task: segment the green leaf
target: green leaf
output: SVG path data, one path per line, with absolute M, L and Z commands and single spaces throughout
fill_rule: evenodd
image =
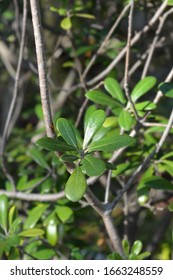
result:
M 164 82 L 160 84 L 159 87 L 160 91 L 166 96 L 172 98 L 173 98 L 173 83 L 165 82 Z
M 137 260 L 143 260 L 150 256 L 152 254 L 149 252 L 145 252 L 141 254 L 139 254 L 137 258 L 139 259 Z
M 61 28 L 65 30 L 69 30 L 72 26 L 71 18 L 67 17 L 63 19 L 60 23 Z
M 97 110 L 96 106 L 94 105 L 92 105 L 88 107 L 85 113 L 84 120 L 84 131 L 86 131 L 86 128 L 88 124 L 90 117 L 93 112 Z
M 120 127 L 124 129 L 125 131 L 129 131 L 132 127 L 133 123 L 133 119 L 131 115 L 128 111 L 124 110 L 122 110 L 120 114 L 118 119 Z
M 88 99 L 92 101 L 101 105 L 105 105 L 111 107 L 111 108 L 116 106 L 120 107 L 124 107 L 119 102 L 115 101 L 116 100 L 110 97 L 98 90 L 90 90 L 92 91 L 88 91 L 85 95 Z
M 28 229 L 23 231 L 18 234 L 19 236 L 26 237 L 37 237 L 44 234 L 44 231 L 41 229 L 35 228 L 31 228 L 33 229 Z
M 167 180 L 161 177 L 157 176 L 154 176 L 147 178 L 144 180 L 143 180 L 142 184 L 141 184 L 139 189 L 141 189 L 147 187 L 160 190 L 173 190 L 173 184 L 172 184 Z
M 130 249 L 130 245 L 128 241 L 129 240 L 124 239 L 122 242 L 123 249 L 126 256 L 129 256 Z
M 113 130 L 112 132 L 105 136 L 101 139 L 90 144 L 88 148 L 88 150 L 89 152 L 98 151 L 112 152 L 123 147 L 129 146 L 130 145 L 135 143 L 134 139 L 127 135 L 116 135 Z
M 37 186 L 43 182 L 44 177 L 39 177 L 41 178 L 35 178 L 23 184 L 22 185 L 20 181 L 20 186 L 18 183 L 17 187 L 17 190 L 20 190 L 21 191 L 36 187 Z
M 131 163 L 120 163 L 122 164 L 118 164 L 116 167 L 116 171 L 115 169 L 112 173 L 112 177 L 115 177 L 122 174 L 129 168 L 130 164 Z
M 51 6 L 50 9 L 50 11 L 55 12 L 62 16 L 65 16 L 67 12 L 67 10 L 63 8 L 61 8 L 59 9 L 53 6 Z
M 173 202 L 172 202 L 168 204 L 168 208 L 170 212 L 173 212 Z
M 37 259 L 42 260 L 48 260 L 52 259 L 55 255 L 56 254 L 54 250 L 50 249 L 43 249 L 41 250 L 37 251 L 39 252 L 32 253 L 32 256 Z
M 138 260 L 138 256 L 134 253 L 131 253 L 129 256 L 129 260 Z
M 90 176 L 99 176 L 103 174 L 106 168 L 104 161 L 102 161 L 102 160 L 95 157 L 91 155 L 88 155 L 84 157 L 82 161 L 82 164 L 87 175 Z
M 171 6 L 173 6 L 173 0 L 168 0 L 167 4 Z
M 6 195 L 2 194 L 1 196 L 0 194 L 0 227 L 2 227 L 7 233 L 7 229 L 8 215 L 8 199 Z
M 143 102 L 142 102 L 135 104 L 135 107 L 137 111 L 145 111 L 152 110 L 156 109 L 157 105 L 150 101 L 145 101 Z
M 117 169 L 116 165 L 109 162 L 105 162 L 105 165 L 106 169 L 110 170 L 114 170 Z
M 53 138 L 45 137 L 43 138 L 42 138 L 36 141 L 36 144 L 41 147 L 47 150 L 54 151 L 64 152 L 67 151 L 74 151 L 77 149 L 73 147 L 75 146 L 73 146 L 69 145 L 63 141 L 62 141 L 57 138 Z
M 133 244 L 131 249 L 131 253 L 136 254 L 134 255 L 139 255 L 142 250 L 143 246 L 142 242 L 140 240 L 136 240 Z
M 10 208 L 8 217 L 9 225 L 9 229 L 10 229 L 15 218 L 15 217 L 17 210 L 16 206 L 14 205 Z
M 149 76 L 147 77 L 146 77 L 138 82 L 136 86 L 134 88 L 131 94 L 132 101 L 135 102 L 142 96 L 146 93 L 153 88 L 157 81 L 155 77 Z
M 87 186 L 85 177 L 81 170 L 81 169 L 78 165 L 71 175 L 68 180 L 65 187 L 65 192 L 68 199 L 74 202 L 79 201 L 83 196 L 86 190 Z
M 33 228 L 41 217 L 42 217 L 43 214 L 48 207 L 48 204 L 39 204 L 31 210 L 30 209 L 29 214 L 24 223 L 24 229 Z
M 104 82 L 104 85 L 106 90 L 111 96 L 115 98 L 123 104 L 127 103 L 126 102 L 125 98 L 124 97 L 124 93 L 119 84 L 118 81 L 110 77 L 111 78 L 106 78 Z
M 107 256 L 108 261 L 109 260 L 123 260 L 123 259 L 119 253 L 115 252 L 112 253 Z
M 76 148 L 78 148 L 77 141 L 74 128 L 73 127 L 71 123 L 67 119 L 63 118 L 59 118 L 56 122 L 56 126 L 58 130 L 61 134 L 65 141 L 70 145 Z
M 83 149 L 85 149 L 90 141 L 91 139 L 98 130 L 102 125 L 103 124 L 106 117 L 106 115 L 104 111 L 102 110 L 97 110 L 92 113 L 91 114 L 86 125 L 85 135 L 84 136 Z
M 60 159 L 61 161 L 66 162 L 73 162 L 77 160 L 78 158 L 79 160 L 79 157 L 74 155 L 69 154 L 65 154 L 61 156 Z
M 51 246 L 55 246 L 57 244 L 58 240 L 58 233 L 56 221 L 55 222 L 55 217 L 54 217 L 50 219 L 47 225 L 46 230 L 46 236 L 48 241 Z
M 70 219 L 73 214 L 73 212 L 71 208 L 67 206 L 63 206 L 59 205 L 56 207 L 56 212 L 60 220 L 64 223 Z
M 48 170 L 50 170 L 50 168 L 45 159 L 42 153 L 37 148 L 33 147 L 34 148 L 29 149 L 29 153 L 33 160 L 39 165 L 44 168 Z

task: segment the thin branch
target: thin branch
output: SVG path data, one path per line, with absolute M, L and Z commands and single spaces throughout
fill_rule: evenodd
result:
M 130 6 L 130 4 L 126 5 L 118 17 L 108 33 L 104 40 L 95 54 L 94 54 L 82 75 L 84 80 L 87 74 L 91 68 L 92 66 L 95 62 L 98 56 L 99 56 L 106 45 L 108 43 L 109 39 L 112 35 L 115 30 L 126 13 Z
M 44 44 L 43 32 L 42 28 L 40 12 L 39 1 L 35 0 L 30 0 L 30 4 L 32 17 L 33 27 L 35 40 L 36 52 L 38 69 L 39 81 L 41 99 L 45 125 L 47 137 L 55 137 L 55 132 L 54 130 L 52 117 L 51 110 L 49 93 L 47 77 L 46 68 L 46 62 Z
M 143 72 L 141 78 L 142 80 L 147 74 L 148 68 L 149 68 L 152 57 L 157 43 L 159 37 L 165 22 L 168 16 L 173 13 L 173 8 L 169 10 L 163 15 L 164 16 L 160 18 L 160 23 L 156 31 L 156 34 L 151 45 L 150 49 L 146 62 L 144 66 Z
M 64 191 L 62 191 L 58 193 L 54 194 L 39 194 L 33 193 L 15 192 L 9 192 L 4 190 L 0 190 L 0 195 L 3 194 L 4 194 L 8 197 L 12 199 L 17 199 L 27 201 L 33 201 L 48 202 L 52 201 L 51 202 L 55 201 L 56 202 L 57 200 L 65 197 L 65 195 Z
M 107 176 L 107 181 L 105 194 L 105 198 L 104 202 L 107 203 L 108 203 L 109 199 L 110 190 L 111 180 L 112 171 L 110 169 Z
M 167 0 L 165 0 L 159 8 L 152 18 L 144 28 L 135 35 L 131 41 L 131 46 L 132 46 L 140 39 L 143 34 L 147 33 L 159 18 L 160 16 L 166 8 L 167 6 Z M 119 62 L 125 55 L 127 50 L 127 47 L 126 47 L 122 49 L 122 50 L 119 54 L 109 65 L 109 66 L 100 73 L 95 77 L 86 83 L 89 86 L 91 86 L 95 84 L 105 77 Z
M 126 58 L 125 67 L 124 82 L 124 86 L 125 94 L 133 110 L 134 115 L 137 121 L 139 118 L 137 111 L 133 102 L 131 98 L 129 87 L 129 74 L 130 56 L 131 41 L 132 31 L 132 24 L 133 18 L 134 4 L 134 0 L 131 1 L 131 6 L 129 15 L 128 30 L 128 36 L 126 50 Z

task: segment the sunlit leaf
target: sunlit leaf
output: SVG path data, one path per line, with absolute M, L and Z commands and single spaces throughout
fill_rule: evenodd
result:
M 83 148 L 85 149 L 90 141 L 91 139 L 97 131 L 102 125 L 105 119 L 106 115 L 104 111 L 102 110 L 97 110 L 92 113 L 91 114 L 86 125 L 86 128 L 84 137 Z
M 40 236 L 44 234 L 44 231 L 41 229 L 35 228 L 31 228 L 33 229 L 28 229 L 23 231 L 19 233 L 19 236 L 26 237 L 36 237 Z
M 73 212 L 71 208 L 67 206 L 59 205 L 56 207 L 56 212 L 60 220 L 64 223 L 70 219 L 73 214 Z
M 131 94 L 131 99 L 132 97 L 133 102 L 136 102 L 139 98 L 152 89 L 155 85 L 157 81 L 155 77 L 149 76 L 147 77 L 146 77 L 138 82 L 136 86 L 134 88 Z
M 28 216 L 25 221 L 24 224 L 24 229 L 33 228 L 41 217 L 42 217 L 43 214 L 48 207 L 48 204 L 40 204 L 42 203 L 39 204 L 31 210 L 29 212 Z
M 67 17 L 63 19 L 60 23 L 61 28 L 65 30 L 69 30 L 72 26 L 71 18 Z
M 141 241 L 140 240 L 136 240 L 133 244 L 131 250 L 132 253 L 136 255 L 137 255 L 142 251 L 143 245 Z
M 89 19 L 95 19 L 95 16 L 90 14 L 76 13 L 75 12 L 75 16 Z
M 2 194 L 1 196 L 0 194 L 0 227 L 1 227 L 6 231 L 7 231 L 7 227 L 8 213 L 8 199 L 6 195 Z
M 53 219 L 50 219 L 47 225 L 46 230 L 46 236 L 48 241 L 51 246 L 55 246 L 57 244 L 58 238 L 58 233 L 57 224 L 55 218 L 51 218 Z
M 131 115 L 128 111 L 124 110 L 122 110 L 120 114 L 118 119 L 120 127 L 124 129 L 125 131 L 129 131 L 132 127 L 133 123 L 133 119 Z
M 115 98 L 123 104 L 127 103 L 126 102 L 126 101 L 124 97 L 124 93 L 119 84 L 118 81 L 110 77 L 105 79 L 104 84 L 105 88 L 110 95 Z

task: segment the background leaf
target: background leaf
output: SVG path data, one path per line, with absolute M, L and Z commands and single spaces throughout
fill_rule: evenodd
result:
M 26 237 L 37 237 L 44 234 L 44 231 L 41 229 L 35 228 L 31 228 L 33 229 L 28 229 L 23 231 L 19 233 L 19 236 Z
M 160 84 L 159 87 L 160 91 L 166 96 L 172 98 L 173 98 L 173 83 L 164 82 Z
M 0 194 L 0 225 L 6 232 L 7 230 L 8 214 L 8 199 L 6 195 L 2 194 L 1 196 Z
M 30 211 L 29 214 L 24 223 L 24 229 L 33 228 L 36 224 L 38 221 L 42 216 L 44 212 L 48 207 L 48 204 L 39 204 Z
M 154 87 L 157 81 L 155 77 L 149 76 L 147 77 L 146 77 L 138 82 L 134 88 L 131 94 L 132 101 L 135 102 L 142 96 Z
M 72 26 L 72 23 L 70 18 L 68 17 L 67 17 L 63 19 L 60 23 L 61 28 L 65 30 L 69 30 Z

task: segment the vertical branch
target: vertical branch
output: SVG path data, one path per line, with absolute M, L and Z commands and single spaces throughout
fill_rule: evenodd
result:
M 133 12 L 134 10 L 134 0 L 131 0 L 131 7 L 129 16 L 128 31 L 127 45 L 126 56 L 125 68 L 124 83 L 124 88 L 126 96 L 128 100 L 132 107 L 136 120 L 140 119 L 139 118 L 134 104 L 131 98 L 129 88 L 129 74 L 130 56 L 131 43 L 132 29 Z
M 46 69 L 46 63 L 45 54 L 44 43 L 43 32 L 42 28 L 40 12 L 39 1 L 35 0 L 30 0 L 30 4 L 32 17 L 33 26 L 35 41 L 36 52 L 38 68 L 39 81 L 40 91 L 42 106 L 43 113 L 46 131 L 46 135 L 49 137 L 55 137 L 55 133 L 54 131 L 51 110 L 49 92 L 48 85 Z

